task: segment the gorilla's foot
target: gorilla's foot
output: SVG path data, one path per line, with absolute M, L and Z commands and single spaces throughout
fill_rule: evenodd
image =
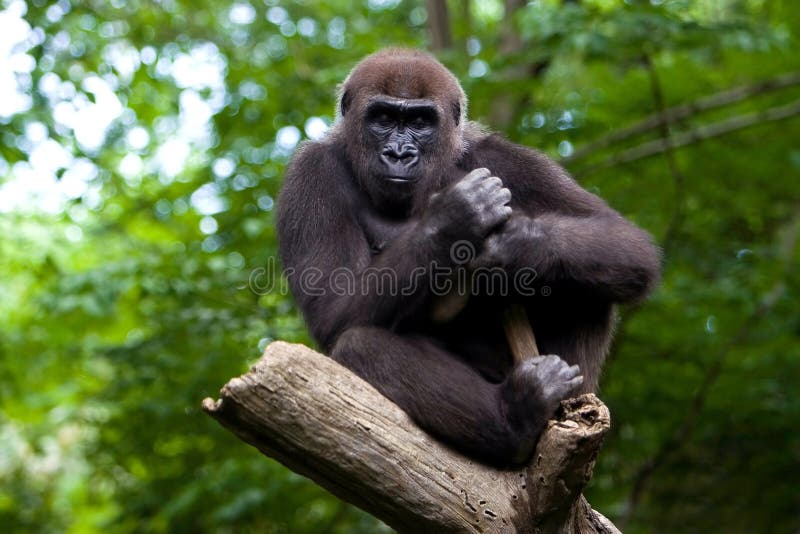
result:
M 576 394 L 583 382 L 583 378 L 577 365 L 570 366 L 557 355 L 547 355 L 528 359 L 519 363 L 501 386 L 501 407 L 511 431 L 515 438 L 513 461 L 516 463 L 525 461 L 533 451 L 534 446 L 546 423 L 552 416 L 562 400 L 570 398 Z

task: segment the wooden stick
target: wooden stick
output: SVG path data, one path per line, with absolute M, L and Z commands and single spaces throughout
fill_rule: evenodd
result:
M 512 303 L 506 310 L 504 315 L 503 324 L 505 332 L 513 357 L 515 363 L 519 363 L 525 359 L 534 357 L 539 355 L 539 351 L 529 318 L 525 309 L 520 303 Z

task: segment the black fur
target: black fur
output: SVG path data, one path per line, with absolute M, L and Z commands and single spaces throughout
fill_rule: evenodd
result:
M 523 462 L 532 452 L 535 441 L 560 400 L 580 392 L 595 391 L 614 325 L 614 303 L 641 300 L 653 286 L 659 273 L 659 253 L 649 237 L 571 179 L 559 165 L 534 150 L 514 144 L 463 119 L 466 101 L 456 78 L 430 56 L 416 51 L 388 50 L 366 58 L 345 81 L 338 122 L 323 141 L 304 143 L 289 165 L 278 207 L 278 231 L 283 267 L 293 269 L 289 284 L 313 335 L 331 356 L 354 371 L 406 411 L 420 426 L 460 450 L 498 466 Z M 549 288 L 550 296 L 498 295 L 487 286 L 472 286 L 469 295 L 444 298 L 433 289 L 431 266 L 458 268 L 500 267 L 510 276 L 525 268 L 536 270 L 535 289 Z M 530 360 L 514 367 L 502 326 L 502 312 L 512 298 L 526 306 L 542 354 L 560 355 Z M 405 133 L 405 100 L 433 108 L 438 112 L 435 133 L 428 137 Z M 397 172 L 397 159 L 381 164 L 381 151 L 392 142 L 413 144 L 420 157 Z M 367 120 L 367 109 L 375 100 L 397 106 L 397 125 L 383 121 L 384 131 Z M 454 258 L 451 247 L 456 243 L 470 243 L 477 255 L 467 266 Z M 394 278 L 395 290 L 374 282 L 389 271 Z M 399 173 L 410 180 L 388 181 L 385 175 Z M 347 277 L 356 287 L 333 283 Z

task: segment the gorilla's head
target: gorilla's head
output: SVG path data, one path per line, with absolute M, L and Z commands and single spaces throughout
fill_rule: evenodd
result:
M 447 177 L 441 175 L 443 169 L 451 167 L 464 151 L 463 131 L 466 118 L 466 97 L 456 77 L 433 57 L 421 51 L 402 49 L 388 49 L 369 56 L 355 67 L 342 85 L 339 101 L 337 132 L 346 147 L 347 156 L 362 187 L 378 208 L 408 210 L 442 186 Z

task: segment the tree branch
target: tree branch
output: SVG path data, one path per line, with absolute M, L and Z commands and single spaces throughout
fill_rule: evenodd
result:
M 295 471 L 310 478 L 339 497 L 366 510 L 399 531 L 466 532 L 616 533 L 617 529 L 582 498 L 581 491 L 590 479 L 594 462 L 611 423 L 607 408 L 592 394 L 563 402 L 558 416 L 549 423 L 538 444 L 531 467 L 503 472 L 476 462 L 444 446 L 417 427 L 406 414 L 373 387 L 331 359 L 301 345 L 273 342 L 258 363 L 247 373 L 223 386 L 220 400 L 204 399 L 203 409 L 245 441 Z
M 800 115 L 800 100 L 796 100 L 785 105 L 773 107 L 765 110 L 748 113 L 702 126 L 690 131 L 673 135 L 670 143 L 660 139 L 653 140 L 623 151 L 597 164 L 580 169 L 571 174 L 578 176 L 583 176 L 596 171 L 641 159 L 662 153 L 673 148 L 680 148 L 691 144 L 764 123 L 782 120 Z
M 792 260 L 800 235 L 800 207 L 788 222 L 786 233 L 778 247 L 778 256 L 784 264 L 784 274 L 761 299 L 759 304 L 753 312 L 743 320 L 736 332 L 722 344 L 715 358 L 705 371 L 704 375 L 692 399 L 687 412 L 683 419 L 664 440 L 653 456 L 643 463 L 634 476 L 632 489 L 628 497 L 621 519 L 623 526 L 630 521 L 653 475 L 662 466 L 688 442 L 695 428 L 696 423 L 705 407 L 710 392 L 722 374 L 729 355 L 732 350 L 744 344 L 753 331 L 757 329 L 759 322 L 768 315 L 787 291 L 787 283 L 785 279 L 791 271 Z
M 757 95 L 794 86 L 800 85 L 800 72 L 793 72 L 784 74 L 765 81 L 750 85 L 738 87 L 700 98 L 692 102 L 675 106 L 653 114 L 630 126 L 616 130 L 604 137 L 578 148 L 568 157 L 561 161 L 566 164 L 571 163 L 616 143 L 660 127 L 678 122 L 695 114 L 736 103 Z
M 674 189 L 674 204 L 664 237 L 662 241 L 664 254 L 667 255 L 670 251 L 683 220 L 683 206 L 685 194 L 685 177 L 678 164 L 673 144 L 669 121 L 666 115 L 667 111 L 663 88 L 656 66 L 649 55 L 645 53 L 643 57 L 646 69 L 648 73 L 655 106 L 659 119 L 659 126 L 660 136 L 666 147 L 664 153 L 668 168 L 673 179 Z

